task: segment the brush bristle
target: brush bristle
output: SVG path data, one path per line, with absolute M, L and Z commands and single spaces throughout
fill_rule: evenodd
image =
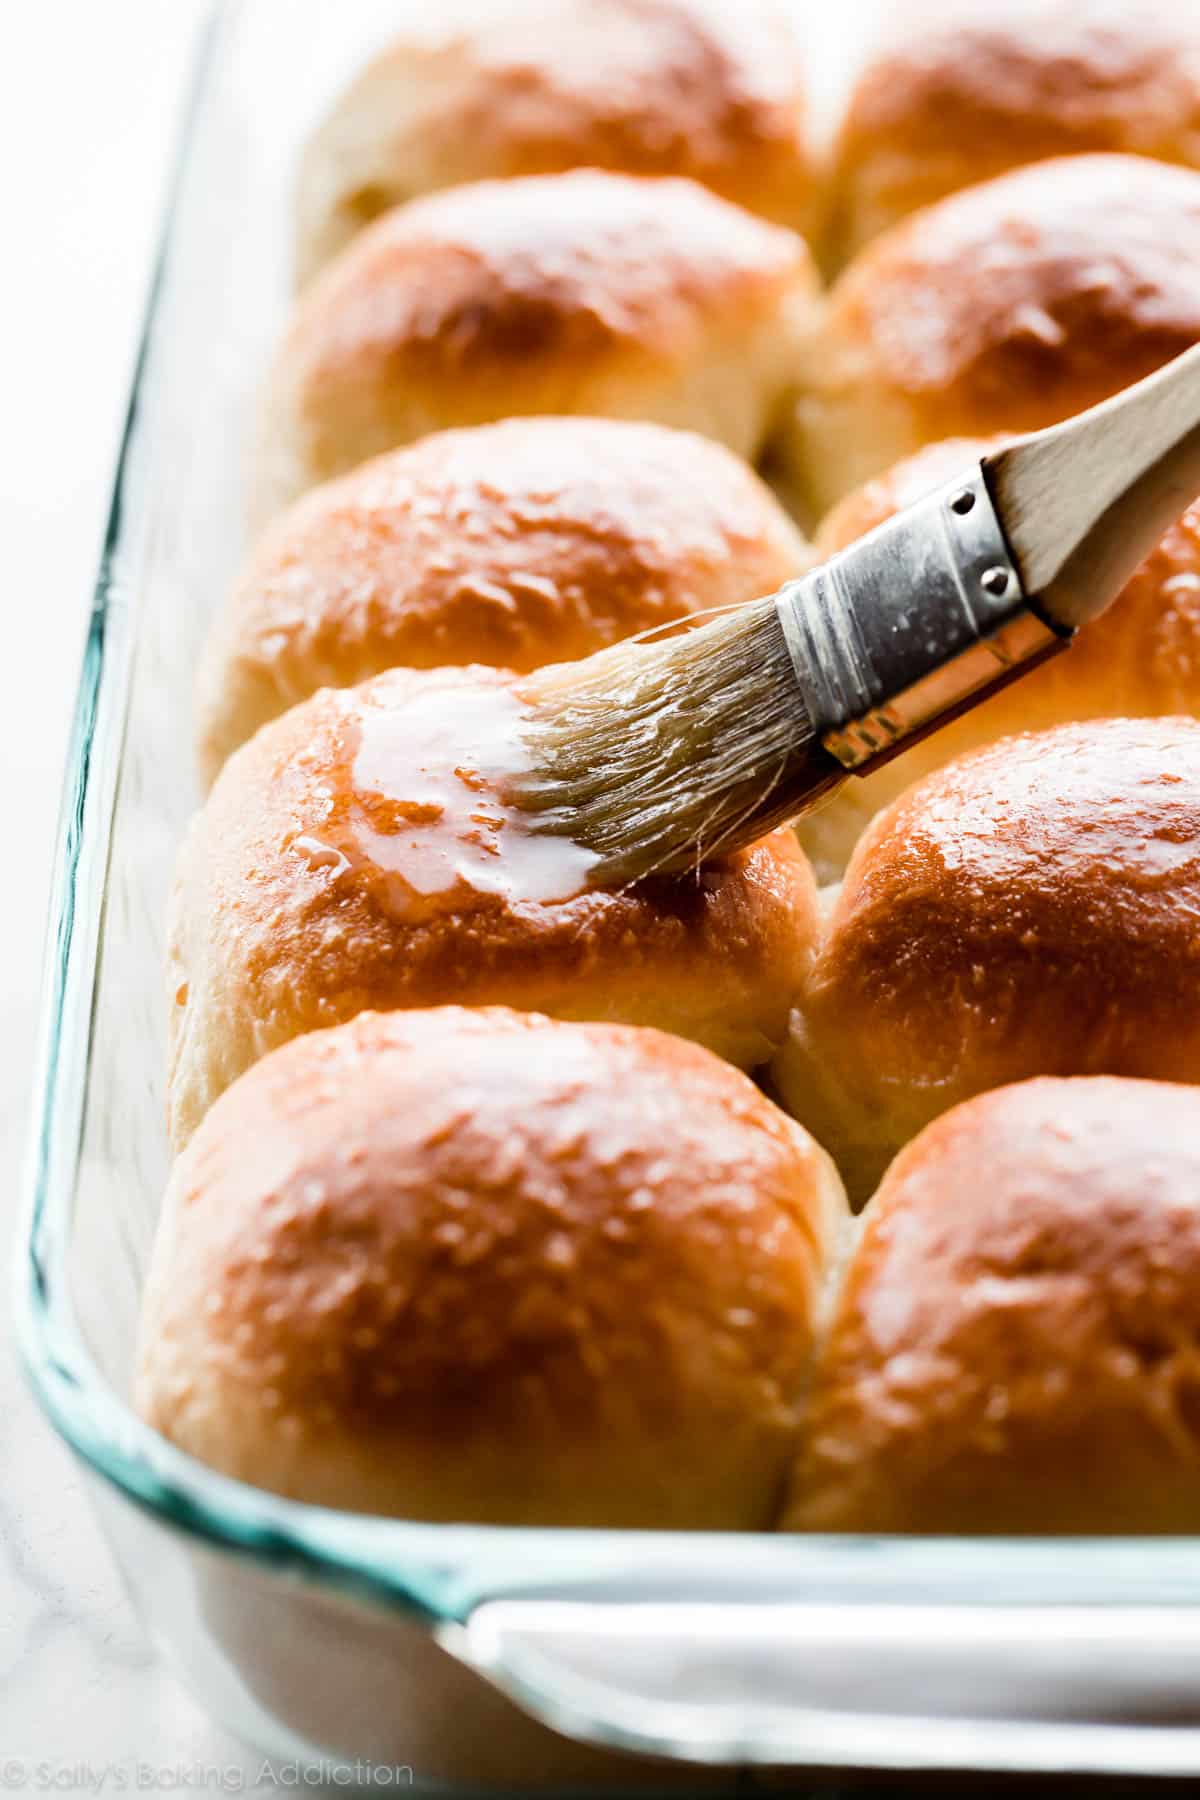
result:
M 731 852 L 801 811 L 845 773 L 816 739 L 799 691 L 773 598 L 738 607 L 706 624 L 656 642 L 626 641 L 578 663 L 543 668 L 521 684 L 529 715 L 525 736 L 531 767 L 516 789 L 518 802 L 537 817 L 537 829 L 569 836 L 595 853 L 594 883 L 619 886 L 654 873 L 693 868 L 714 855 Z

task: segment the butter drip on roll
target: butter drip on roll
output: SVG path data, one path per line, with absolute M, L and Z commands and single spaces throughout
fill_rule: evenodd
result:
M 585 890 L 596 856 L 564 835 L 537 834 L 529 829 L 526 816 L 506 796 L 507 785 L 527 767 L 521 739 L 523 708 L 511 685 L 503 681 L 436 681 L 418 684 L 401 705 L 378 704 L 373 695 L 346 720 L 343 761 L 331 771 L 333 803 L 323 810 L 322 840 L 304 834 L 293 846 L 317 868 L 329 867 L 334 880 L 355 871 L 374 885 L 388 914 L 400 924 L 436 915 L 470 896 L 495 896 L 519 905 L 567 900 Z
M 646 175 L 687 175 L 744 207 L 802 231 L 812 222 L 818 183 L 807 135 L 804 58 L 785 11 L 766 0 L 604 0 L 507 0 L 487 8 L 458 1 L 382 49 L 338 97 L 305 151 L 298 179 L 296 263 L 300 281 L 307 281 L 377 215 L 420 194 L 489 177 L 528 176 L 586 166 Z
M 544 664 L 577 659 L 633 633 L 771 592 L 808 566 L 809 549 L 767 488 L 741 459 L 708 438 L 637 422 L 568 417 L 524 418 L 436 434 L 377 459 L 302 498 L 269 529 L 243 568 L 210 635 L 198 680 L 198 754 L 206 785 L 232 751 L 261 725 L 323 686 L 348 686 L 394 666 L 427 667 L 479 663 L 525 673 Z
M 977 1092 L 1036 1075 L 1114 1074 L 1184 1082 L 1200 1082 L 1200 721 L 1173 719 L 1095 721 L 1002 740 L 927 776 L 876 817 L 860 841 L 830 912 L 826 933 L 773 1075 L 788 1106 L 835 1156 L 853 1200 L 865 1200 L 894 1154 L 934 1117 Z
M 793 1448 L 823 1285 L 846 1211 L 830 1159 L 739 1073 L 700 1048 L 655 1031 L 450 1007 L 388 1016 L 369 1014 L 275 1050 L 221 1097 L 174 1168 L 146 1292 L 135 1390 L 142 1415 L 179 1446 L 225 1473 L 307 1502 L 424 1519 L 658 1528 L 763 1528 L 773 1521 Z
M 471 183 L 410 202 L 384 215 L 353 241 L 300 299 L 269 376 L 255 470 L 254 519 L 262 523 L 306 489 L 433 431 L 519 415 L 572 414 L 642 419 L 699 432 L 752 459 L 767 445 L 816 317 L 818 279 L 803 239 L 750 214 L 690 181 L 576 170 L 563 174 Z
M 519 683 L 495 670 L 391 671 L 350 690 L 324 690 L 264 728 L 228 761 L 181 850 L 167 928 L 171 1037 L 168 1097 L 172 1140 L 182 1145 L 217 1094 L 262 1054 L 304 1032 L 343 1021 L 363 1010 L 504 1003 L 571 1018 L 655 1025 L 694 1039 L 746 1068 L 764 1062 L 778 1045 L 816 949 L 816 883 L 791 830 L 784 830 L 686 876 L 656 878 L 618 892 L 587 886 L 589 857 L 569 840 L 539 839 L 504 798 L 518 755 Z
M 818 1360 L 785 1522 L 792 1530 L 966 1534 L 1193 1534 L 1200 1514 L 1200 1091 L 1181 1085 L 1097 1077 L 1029 1081 L 975 1098 L 931 1124 L 898 1158 L 872 1201 Z

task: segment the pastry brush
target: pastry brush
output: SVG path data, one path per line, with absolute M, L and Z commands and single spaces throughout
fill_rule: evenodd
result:
M 541 670 L 524 681 L 528 770 L 515 787 L 535 830 L 566 835 L 595 854 L 592 881 L 609 886 L 696 865 L 804 812 L 846 777 L 863 775 L 1068 646 L 1075 633 L 1098 617 L 1200 488 L 1200 349 L 1198 345 L 1143 381 L 1067 422 L 1009 443 L 779 592 L 657 641 L 626 641 L 586 659 Z

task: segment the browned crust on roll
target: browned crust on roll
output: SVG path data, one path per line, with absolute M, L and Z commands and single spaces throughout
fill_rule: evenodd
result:
M 1057 422 L 1115 393 L 1200 340 L 1200 174 L 1138 156 L 1071 156 L 1032 165 L 951 196 L 914 215 L 866 247 L 839 279 L 831 293 L 823 329 L 810 352 L 789 453 L 817 511 L 824 511 L 856 486 L 925 444 L 946 438 L 1026 431 Z
M 430 41 L 402 40 L 387 47 L 341 97 L 306 152 L 299 185 L 300 273 L 305 280 L 378 213 L 425 192 L 486 178 L 509 178 L 594 167 L 633 174 L 689 177 L 755 212 L 802 230 L 812 221 L 815 178 L 805 127 L 806 109 L 801 51 L 786 15 L 766 0 L 746 0 L 734 10 L 712 0 L 509 0 L 497 17 L 457 28 L 453 14 Z
M 144 1314 L 137 1399 L 145 1417 L 179 1444 L 231 1474 L 309 1501 L 419 1517 L 641 1526 L 762 1526 L 770 1520 L 791 1443 L 823 1271 L 843 1212 L 830 1161 L 741 1075 L 697 1047 L 654 1031 L 565 1024 L 502 1010 L 443 1010 L 372 1016 L 294 1042 L 260 1063 L 216 1105 L 174 1171 Z
M 1200 1095 L 1191 1087 L 1094 1078 L 1032 1081 L 978 1098 L 937 1120 L 896 1160 L 871 1207 L 820 1362 L 787 1522 L 794 1529 L 923 1532 L 1193 1532 L 1200 1513 Z
M 855 80 L 839 130 L 830 180 L 835 200 L 834 255 L 844 261 L 871 239 L 920 207 L 1021 165 L 1069 154 L 1107 151 L 1137 154 L 1194 167 L 1200 160 L 1200 14 L 1189 0 L 1158 9 L 1126 0 L 1018 0 L 999 13 L 973 10 L 961 0 L 905 9 Z
M 853 1196 L 861 1199 L 896 1150 L 937 1114 L 978 1091 L 1038 1074 L 1119 1074 L 1167 1080 L 1200 1081 L 1200 722 L 1176 719 L 1095 721 L 1007 739 L 955 762 L 917 784 L 870 824 L 851 861 L 787 1049 L 781 1078 L 792 1109 L 838 1157 Z
M 765 1060 L 786 1030 L 787 1013 L 813 958 L 817 929 L 815 883 L 792 833 L 784 830 L 691 876 L 657 878 L 622 891 L 590 889 L 558 902 L 515 898 L 459 881 L 396 905 L 396 877 L 378 861 L 380 843 L 394 845 L 403 868 L 405 819 L 419 810 L 419 780 L 409 790 L 399 769 L 392 801 L 362 794 L 353 775 L 353 744 L 365 709 L 402 710 L 433 683 L 450 710 L 458 692 L 509 681 L 494 670 L 389 672 L 353 690 L 321 692 L 267 727 L 228 762 L 181 850 L 169 932 L 172 1056 L 170 1087 L 173 1138 L 182 1143 L 214 1097 L 260 1055 L 299 1034 L 374 1009 L 426 1007 L 447 1002 L 516 1004 L 567 1018 L 609 1018 L 664 1027 L 693 1038 L 747 1066 Z M 384 835 L 370 846 L 347 823 L 362 814 Z M 447 846 L 457 857 L 459 841 L 448 826 Z
M 348 247 L 302 298 L 277 359 L 267 397 L 256 508 L 260 518 L 307 487 L 434 430 L 521 414 L 576 413 L 641 417 L 703 430 L 747 456 L 756 453 L 793 370 L 797 347 L 811 328 L 817 281 L 803 239 L 740 210 L 692 182 L 579 170 L 559 175 L 472 184 L 420 199 L 383 216 Z
M 707 438 L 641 423 L 584 418 L 529 418 L 438 434 L 370 463 L 300 500 L 266 535 L 243 570 L 209 641 L 199 684 L 200 761 L 207 780 L 257 727 L 323 685 L 346 686 L 393 666 L 430 667 L 476 663 L 525 672 L 550 662 L 574 660 L 638 631 L 770 592 L 804 568 L 807 548 L 767 488 L 739 458 Z
M 936 441 L 905 457 L 840 500 L 822 519 L 814 538 L 814 548 L 821 559 L 830 557 L 936 490 L 961 476 L 990 452 L 1008 441 L 1002 434 L 987 438 L 959 437 Z
M 1020 171 L 951 198 L 915 217 L 867 251 L 836 289 L 833 311 L 839 326 L 869 353 L 885 386 L 920 408 L 926 439 L 1029 429 L 1067 415 L 1144 375 L 1200 338 L 1200 175 L 1141 159 L 1096 156 L 1064 159 Z

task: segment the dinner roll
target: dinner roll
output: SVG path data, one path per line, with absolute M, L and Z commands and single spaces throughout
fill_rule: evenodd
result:
M 854 1198 L 864 1198 L 893 1154 L 932 1118 L 974 1093 L 1033 1075 L 1114 1074 L 1200 1082 L 1200 721 L 1103 719 L 1015 737 L 967 756 L 918 783 L 871 822 L 854 855 L 774 1077 L 791 1110 L 835 1154 Z
M 170 1126 L 176 1146 L 185 1140 L 216 1095 L 257 1058 L 293 1037 L 366 1011 L 427 1006 L 448 1002 L 514 1004 L 566 1018 L 613 1020 L 672 1029 L 747 1067 L 764 1061 L 785 1036 L 789 1012 L 816 951 L 816 885 L 792 832 L 785 829 L 690 876 L 660 877 L 618 892 L 587 887 L 593 855 L 560 836 L 534 834 L 528 817 L 505 799 L 506 784 L 523 766 L 521 699 L 511 676 L 474 668 L 388 672 L 352 690 L 324 690 L 261 730 L 229 760 L 187 836 L 179 862 L 168 932 L 171 1007 Z
M 450 1007 L 401 1015 L 371 1014 L 289 1044 L 258 1064 L 215 1107 L 174 1170 L 146 1291 L 136 1394 L 143 1415 L 178 1445 L 228 1474 L 308 1502 L 426 1519 L 644 1527 L 763 1528 L 774 1516 L 790 1452 L 822 1278 L 845 1208 L 830 1159 L 739 1073 L 700 1048 L 655 1031 Z
M 961 1533 L 1193 1533 L 1200 1517 L 1200 1093 L 1178 1085 L 1096 1077 L 1030 1081 L 976 1098 L 936 1121 L 896 1160 L 872 1204 L 818 1366 L 786 1523 L 794 1530 Z
M 1193 166 L 1200 162 L 1200 9 L 1190 0 L 1147 6 L 1143 0 L 1006 0 L 1002 8 L 975 8 L 966 0 L 924 0 L 894 12 L 855 78 L 837 135 L 831 179 L 836 254 L 843 259 L 908 214 L 946 195 L 1024 164 L 1072 153 L 1103 151 L 1129 152 Z
M 1200 713 L 1200 505 L 1195 505 L 1171 528 L 1105 614 L 1077 636 L 1070 649 L 919 743 L 871 775 L 849 781 L 800 824 L 800 835 L 821 881 L 838 879 L 867 820 L 918 778 L 968 750 L 1013 733 L 1091 717 Z M 953 440 L 927 447 L 844 500 L 824 521 L 817 536 L 817 554 L 825 558 L 964 471 L 1000 442 L 994 440 Z
M 750 458 L 763 446 L 816 315 L 816 276 L 804 240 L 733 206 L 693 182 L 584 171 L 467 185 L 411 202 L 378 219 L 335 260 L 299 302 L 269 381 L 256 478 L 255 512 L 262 519 L 312 485 L 439 428 L 484 423 L 515 414 L 586 414 L 645 419 L 700 431 Z
M 526 672 L 548 662 L 573 660 L 646 628 L 769 593 L 807 566 L 807 546 L 766 487 L 741 460 L 708 438 L 635 422 L 554 417 L 520 419 L 434 435 L 371 462 L 303 498 L 266 534 L 239 579 L 209 641 L 198 686 L 199 761 L 209 782 L 230 752 L 263 723 L 323 685 L 347 686 L 390 667 L 477 663 Z
M 387 45 L 339 98 L 306 150 L 299 174 L 297 272 L 304 282 L 366 224 L 394 205 L 434 190 L 484 178 L 546 174 L 586 165 L 637 174 L 689 176 L 749 209 L 803 231 L 812 219 L 815 177 L 805 129 L 805 87 L 800 46 L 785 14 L 768 0 L 743 0 L 733 9 L 722 0 L 503 0 L 486 12 L 459 3 L 433 25 Z
M 926 208 L 866 247 L 834 285 L 822 329 L 806 354 L 791 431 L 781 439 L 779 452 L 817 516 L 862 482 L 924 444 L 947 437 L 1033 429 L 1061 420 L 1140 378 L 1200 339 L 1200 174 L 1137 156 L 1071 156 L 1033 165 L 963 191 Z
M 986 438 L 961 437 L 936 441 L 924 446 L 851 492 L 822 517 L 813 544 L 819 559 L 826 559 L 942 486 L 954 481 L 981 459 L 1010 440 L 1000 433 Z

